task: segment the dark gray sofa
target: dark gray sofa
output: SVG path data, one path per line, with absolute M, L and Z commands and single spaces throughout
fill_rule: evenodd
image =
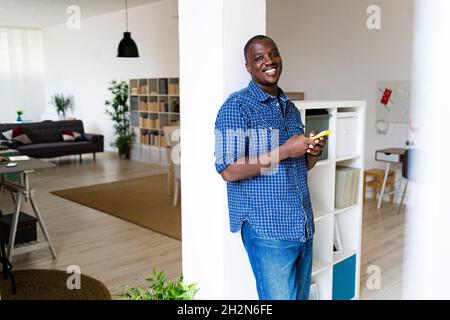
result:
M 28 123 L 0 123 L 0 139 L 4 141 L 6 138 L 1 133 L 20 126 L 33 143 L 26 145 L 10 145 L 8 146 L 19 151 L 21 155 L 27 155 L 36 158 L 50 158 L 69 155 L 80 155 L 81 161 L 81 154 L 92 153 L 95 161 L 97 152 L 104 152 L 104 139 L 103 135 L 95 134 L 88 134 L 84 132 L 83 122 L 80 120 L 69 120 L 65 121 L 48 121 Z M 61 129 L 75 131 L 80 133 L 85 137 L 85 141 L 69 142 L 64 142 L 61 133 Z

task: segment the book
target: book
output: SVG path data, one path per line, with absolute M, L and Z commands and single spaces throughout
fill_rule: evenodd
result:
M 336 169 L 336 176 L 335 203 L 335 208 L 345 208 L 353 205 L 357 203 L 358 199 L 359 189 L 359 182 L 360 170 L 356 168 L 345 167 L 338 166 Z

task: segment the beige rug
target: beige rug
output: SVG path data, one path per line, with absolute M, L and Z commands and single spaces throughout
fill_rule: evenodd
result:
M 114 216 L 181 241 L 181 209 L 179 200 L 177 208 L 172 206 L 173 196 L 168 196 L 167 191 L 167 175 L 157 175 L 109 183 L 77 188 L 55 191 L 50 193 L 94 209 L 110 214 Z

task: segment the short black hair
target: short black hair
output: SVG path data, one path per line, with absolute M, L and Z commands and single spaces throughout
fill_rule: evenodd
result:
M 251 45 L 260 40 L 266 40 L 264 39 L 270 40 L 274 42 L 270 37 L 263 35 L 257 35 L 248 40 L 244 48 L 244 55 L 246 62 L 247 60 L 247 54 L 249 49 Z

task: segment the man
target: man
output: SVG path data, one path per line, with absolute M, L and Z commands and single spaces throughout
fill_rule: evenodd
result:
M 312 140 L 304 135 L 303 126 L 299 112 L 292 102 L 288 101 L 283 91 L 277 86 L 282 70 L 282 60 L 278 49 L 273 40 L 268 37 L 259 35 L 250 39 L 244 49 L 245 65 L 252 78 L 248 87 L 231 95 L 222 106 L 217 116 L 216 125 L 216 169 L 227 183 L 230 226 L 232 232 L 240 231 L 256 281 L 259 299 L 308 299 L 312 267 L 312 241 L 314 230 L 313 215 L 307 181 L 307 171 L 314 166 L 326 143 L 326 138 Z

